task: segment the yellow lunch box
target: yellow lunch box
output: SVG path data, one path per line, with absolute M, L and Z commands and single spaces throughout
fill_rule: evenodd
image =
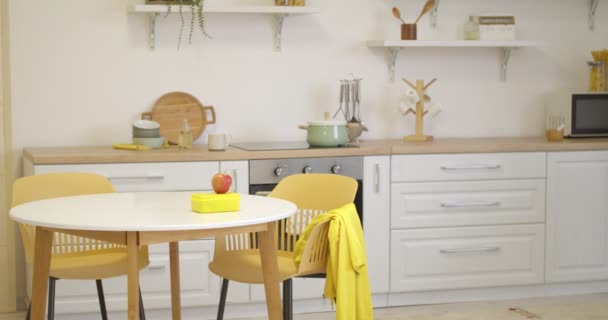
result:
M 209 193 L 199 193 L 195 194 L 192 194 L 191 198 L 192 210 L 198 213 L 208 213 L 227 212 L 240 211 L 240 195 L 237 193 L 227 193 L 223 194 Z

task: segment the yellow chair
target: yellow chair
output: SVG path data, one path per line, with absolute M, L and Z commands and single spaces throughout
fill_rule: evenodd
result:
M 127 251 L 126 246 L 60 233 L 55 233 L 51 261 L 49 281 L 48 304 L 48 319 L 52 320 L 54 315 L 55 283 L 57 279 L 79 279 L 96 280 L 97 289 L 102 317 L 102 319 L 107 320 L 107 315 L 101 279 L 123 275 L 127 274 Z M 13 186 L 12 206 L 38 200 L 61 197 L 115 192 L 111 182 L 102 176 L 84 173 L 51 173 L 24 177 L 17 180 Z M 35 227 L 30 225 L 18 224 L 25 251 L 26 264 L 31 267 L 33 263 L 35 238 Z M 149 264 L 148 247 L 142 247 L 139 251 L 139 268 L 143 269 Z M 140 290 L 140 319 L 145 320 Z M 26 318 L 30 318 L 30 306 Z
M 292 277 L 325 273 L 328 255 L 328 243 L 327 239 L 328 223 L 319 224 L 312 232 L 303 253 L 302 261 L 298 269 L 295 264 L 293 252 L 298 238 L 304 231 L 309 222 L 317 215 L 353 202 L 357 191 L 358 185 L 356 180 L 344 176 L 328 174 L 301 174 L 285 177 L 268 196 L 283 199 L 296 203 L 298 210 L 294 216 L 275 223 L 276 234 L 275 239 L 278 250 L 277 254 L 280 278 L 283 283 L 283 319 L 292 319 Z M 229 280 L 246 283 L 261 284 L 263 281 L 257 237 L 256 233 L 248 233 L 216 238 L 214 256 L 208 267 L 211 271 L 223 278 L 217 319 L 222 320 L 224 311 Z

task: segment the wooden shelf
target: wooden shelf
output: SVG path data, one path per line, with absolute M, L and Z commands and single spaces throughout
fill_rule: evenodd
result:
M 314 14 L 319 12 L 318 8 L 309 6 L 274 6 L 270 5 L 260 6 L 243 5 L 245 6 L 233 5 L 222 6 L 216 5 L 204 6 L 204 13 L 247 14 L 265 14 L 272 15 L 275 21 L 274 36 L 274 45 L 275 51 L 281 51 L 281 46 L 282 28 L 285 17 L 292 15 Z M 153 5 L 137 4 L 128 6 L 128 12 L 134 14 L 148 14 L 150 19 L 149 42 L 149 46 L 152 51 L 155 47 L 155 40 L 156 20 L 159 15 L 168 13 L 168 5 Z M 181 8 L 181 12 L 191 14 L 191 6 L 184 4 Z M 180 9 L 178 5 L 173 5 L 171 9 L 171 14 L 179 13 Z
M 383 48 L 388 50 L 389 54 L 389 58 L 388 65 L 391 76 L 391 80 L 394 81 L 395 67 L 398 54 L 402 48 L 496 48 L 503 51 L 503 57 L 501 65 L 501 79 L 506 82 L 507 69 L 512 49 L 527 47 L 539 46 L 539 43 L 527 41 L 474 41 L 466 40 L 444 41 L 407 40 L 371 40 L 366 42 L 369 48 Z

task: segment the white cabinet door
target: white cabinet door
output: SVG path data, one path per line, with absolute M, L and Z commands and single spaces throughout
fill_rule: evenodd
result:
M 403 292 L 515 285 L 543 283 L 544 277 L 544 225 L 539 224 L 495 226 L 396 230 L 391 231 L 391 292 Z
M 363 203 L 363 225 L 368 265 L 371 293 L 384 293 L 388 292 L 389 286 L 389 263 L 390 199 L 390 156 L 370 156 L 364 158 Z
M 571 152 L 549 153 L 548 162 L 547 197 L 547 259 L 546 270 L 548 282 L 608 279 L 608 152 L 602 151 L 594 152 Z

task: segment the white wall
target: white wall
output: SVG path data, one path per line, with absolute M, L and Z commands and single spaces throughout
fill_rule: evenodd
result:
M 272 52 L 271 20 L 268 16 L 215 14 L 206 16 L 213 41 L 196 36 L 194 43 L 177 51 L 176 42 L 179 25 L 177 15 L 158 21 L 157 51 L 149 51 L 147 45 L 147 19 L 142 15 L 127 14 L 125 6 L 138 0 L 18 0 L 11 3 L 14 144 L 16 148 L 35 146 L 105 145 L 130 141 L 130 122 L 151 107 L 157 97 L 169 91 L 180 90 L 192 93 L 204 103 L 214 105 L 218 112 L 218 124 L 212 130 L 230 132 L 235 140 L 296 140 L 305 138 L 305 133 L 295 128 L 298 124 L 321 117 L 323 110 L 337 110 L 338 81 L 352 72 L 363 78 L 363 119 L 371 130 L 364 138 L 396 138 L 411 130 L 413 126 L 396 112 L 397 100 L 407 87 L 401 82 L 387 82 L 386 52 L 364 46 L 367 39 L 398 39 L 399 24 L 389 11 L 395 2 L 410 19 L 422 8 L 423 0 L 376 1 L 364 0 L 315 1 L 321 9 L 321 14 L 289 17 L 284 26 L 283 53 Z M 419 39 L 461 39 L 462 24 L 468 15 L 481 12 L 509 13 L 517 16 L 518 38 L 543 42 L 544 47 L 519 49 L 512 54 L 508 83 L 499 81 L 500 51 L 495 49 L 406 49 L 399 55 L 397 75 L 412 80 L 437 78 L 433 98 L 444 104 L 444 112 L 429 122 L 429 130 L 437 136 L 478 136 L 537 135 L 543 131 L 543 101 L 548 94 L 561 88 L 585 89 L 587 78 L 586 60 L 590 60 L 590 50 L 608 46 L 608 2 L 599 1 L 597 31 L 591 33 L 587 24 L 588 2 L 578 0 L 485 0 L 441 1 L 438 28 L 431 29 L 427 16 L 419 24 Z M 253 0 L 231 0 L 245 4 Z
M 126 4 L 144 2 L 135 0 L 11 0 L 11 27 L 13 140 L 17 157 L 23 147 L 101 145 L 130 141 L 130 122 L 150 109 L 156 98 L 169 91 L 178 90 L 189 92 L 217 109 L 218 124 L 210 130 L 230 132 L 235 141 L 266 140 L 302 140 L 306 134 L 295 127 L 305 121 L 321 118 L 323 112 L 337 110 L 338 81 L 352 72 L 363 78 L 363 119 L 370 129 L 363 139 L 397 138 L 413 130 L 411 118 L 407 121 L 396 112 L 397 103 L 406 86 L 401 82 L 389 83 L 385 51 L 366 48 L 365 41 L 371 39 L 399 39 L 399 22 L 391 16 L 390 7 L 396 3 L 408 19 L 414 19 L 424 0 L 315 0 L 321 14 L 289 17 L 284 24 L 283 53 L 272 52 L 271 18 L 260 15 L 207 15 L 208 29 L 215 40 L 195 38 L 193 44 L 176 51 L 179 24 L 177 15 L 159 19 L 156 51 L 147 50 L 147 17 L 126 13 Z M 544 124 L 544 102 L 553 92 L 573 89 L 584 90 L 587 84 L 587 60 L 591 59 L 590 50 L 608 46 L 608 1 L 600 1 L 596 32 L 590 32 L 587 21 L 588 1 L 574 0 L 442 0 L 437 29 L 431 29 L 427 16 L 419 24 L 419 39 L 461 39 L 462 25 L 469 15 L 484 12 L 515 14 L 519 39 L 543 42 L 544 47 L 519 49 L 513 53 L 507 83 L 499 80 L 500 51 L 493 49 L 407 49 L 399 55 L 397 76 L 412 80 L 439 78 L 432 90 L 434 99 L 444 104 L 444 112 L 429 121 L 428 131 L 440 137 L 471 136 L 520 136 L 541 134 Z M 269 0 L 230 0 L 243 3 Z

